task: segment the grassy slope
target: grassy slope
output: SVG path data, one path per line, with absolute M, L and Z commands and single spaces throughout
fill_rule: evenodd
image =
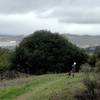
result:
M 70 91 L 68 90 L 75 87 L 72 86 L 76 86 L 74 85 L 79 84 L 82 76 L 82 74 L 76 74 L 76 76 L 74 78 L 70 77 L 65 74 L 50 74 L 52 75 L 47 75 L 35 76 L 28 78 L 19 79 L 10 81 L 7 81 L 0 83 L 0 100 L 47 100 L 52 96 L 62 91 L 65 87 L 70 89 L 67 90 Z

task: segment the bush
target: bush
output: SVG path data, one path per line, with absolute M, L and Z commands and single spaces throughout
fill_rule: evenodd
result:
M 76 94 L 75 97 L 76 98 L 79 100 L 100 100 L 100 75 L 98 74 L 94 74 L 94 76 L 91 76 L 91 73 L 88 77 L 87 75 L 83 80 L 83 84 L 85 85 L 86 89 L 85 91 L 81 92 L 81 94 Z
M 97 60 L 96 55 L 92 55 L 89 57 L 89 61 L 87 62 L 92 66 L 90 67 L 95 67 L 96 60 L 96 58 Z
M 99 72 L 100 72 L 100 61 L 97 61 L 96 64 L 96 71 Z
M 87 63 L 82 65 L 81 64 L 80 71 L 81 72 L 87 72 L 85 73 L 93 71 L 93 68 Z
M 10 55 L 11 55 L 9 51 L 10 50 L 0 48 L 0 74 L 3 73 L 9 69 L 10 69 L 11 62 L 10 59 Z

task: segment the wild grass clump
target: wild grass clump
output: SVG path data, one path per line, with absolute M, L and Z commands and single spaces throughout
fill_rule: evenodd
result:
M 82 65 L 81 64 L 80 72 L 89 73 L 87 72 L 92 72 L 93 70 L 93 68 L 87 63 Z
M 76 100 L 100 100 L 100 73 L 95 74 L 97 73 L 93 74 L 91 74 L 87 76 L 83 79 L 83 83 L 85 86 L 86 90 L 81 92 L 80 91 L 80 95 L 79 93 L 75 95 Z

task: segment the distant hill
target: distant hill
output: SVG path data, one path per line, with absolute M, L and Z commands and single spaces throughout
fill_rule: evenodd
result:
M 84 48 L 91 47 L 100 46 L 100 35 L 96 36 L 86 35 L 79 35 L 65 34 L 61 34 L 68 39 L 70 41 L 80 47 Z M 20 43 L 20 41 L 25 37 L 22 35 L 15 35 L 17 36 L 13 35 L 0 35 L 0 47 L 13 48 Z
M 70 41 L 80 47 L 84 48 L 96 46 L 100 46 L 100 35 L 90 36 L 92 35 L 74 35 L 68 34 L 64 34 L 62 35 L 69 39 L 69 41 Z
M 0 35 L 0 47 L 11 49 L 16 48 L 14 47 L 20 43 L 20 41 L 25 37 L 23 35 L 13 36 L 15 35 Z
M 21 41 L 24 36 L 22 35 L 0 35 L 0 42 L 11 41 Z

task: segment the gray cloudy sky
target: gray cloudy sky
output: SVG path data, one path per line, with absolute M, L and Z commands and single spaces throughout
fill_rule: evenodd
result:
M 98 34 L 100 35 L 100 0 L 0 0 L 0 33 L 3 34 L 3 33 L 8 34 L 14 34 L 12 35 L 19 34 L 28 34 L 34 32 L 35 30 L 46 29 L 50 30 L 54 32 L 66 33 L 79 34 L 89 34 L 93 35 Z

